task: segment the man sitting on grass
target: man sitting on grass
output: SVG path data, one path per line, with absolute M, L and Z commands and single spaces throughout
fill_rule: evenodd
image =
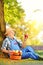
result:
M 10 57 L 10 53 L 14 50 L 17 51 L 15 50 L 21 51 L 22 55 L 21 58 L 24 59 L 30 58 L 36 60 L 43 60 L 43 58 L 42 58 L 37 54 L 35 52 L 33 48 L 29 46 L 25 47 L 24 48 L 25 43 L 21 43 L 23 42 L 17 40 L 14 36 L 14 32 L 12 28 L 7 28 L 6 31 L 5 35 L 6 35 L 5 41 L 4 39 L 1 49 L 2 51 L 3 52 L 9 55 Z

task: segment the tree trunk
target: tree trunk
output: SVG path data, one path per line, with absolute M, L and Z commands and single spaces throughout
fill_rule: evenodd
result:
M 0 0 L 0 48 L 2 44 L 4 38 L 5 28 L 4 16 L 4 4 L 3 0 Z

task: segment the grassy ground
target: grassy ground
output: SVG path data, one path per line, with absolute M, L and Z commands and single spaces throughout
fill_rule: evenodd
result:
M 0 58 L 0 65 L 43 65 L 43 61 L 39 61 L 37 60 L 38 61 L 29 59 L 21 60 L 11 60 L 7 58 L 2 58 L 4 59 Z
M 0 65 L 43 65 L 43 61 L 34 60 L 30 59 L 26 59 L 22 60 L 24 59 L 20 60 L 12 60 L 8 58 L 0 57 Z M 43 55 L 43 51 L 37 51 L 39 52 L 35 51 L 39 54 L 40 54 L 41 57 Z

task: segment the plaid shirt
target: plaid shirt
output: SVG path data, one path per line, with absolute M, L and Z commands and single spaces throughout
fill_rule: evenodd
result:
M 5 49 L 10 50 L 10 40 L 8 36 L 3 42 L 1 49 Z M 15 36 L 14 38 L 18 43 L 19 46 L 22 47 L 22 43 L 20 39 L 19 41 Z

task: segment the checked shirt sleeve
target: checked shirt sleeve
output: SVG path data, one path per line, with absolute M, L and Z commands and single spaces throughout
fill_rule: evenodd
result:
M 1 49 L 8 49 L 10 47 L 10 43 L 7 37 L 3 42 Z

